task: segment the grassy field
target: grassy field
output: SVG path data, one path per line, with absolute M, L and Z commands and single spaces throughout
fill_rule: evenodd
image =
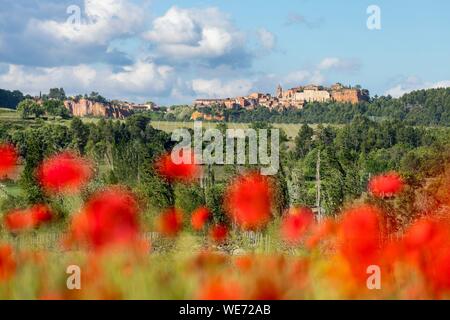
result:
M 21 120 L 17 112 L 13 110 L 5 108 L 1 108 L 0 106 L 0 121 L 4 120 L 5 121 L 17 121 Z
M 193 128 L 193 122 L 175 122 L 157 121 L 153 121 L 152 126 L 157 129 L 167 132 L 171 132 L 175 129 L 180 128 Z M 290 139 L 293 139 L 297 134 L 302 125 L 303 124 L 284 124 L 274 123 L 272 127 L 284 130 L 284 131 Z M 227 123 L 228 128 L 233 129 L 244 129 L 249 128 L 251 124 L 247 123 Z M 215 128 L 217 125 L 217 123 L 205 122 L 203 124 L 203 128 Z M 317 125 L 310 125 L 312 127 L 316 129 Z
M 167 132 L 171 133 L 174 129 L 185 128 L 193 128 L 194 122 L 179 122 L 157 121 L 152 121 L 152 126 L 157 129 Z M 27 120 L 25 121 L 21 119 L 17 112 L 13 111 L 9 109 L 0 108 L 0 121 L 26 122 L 29 123 L 34 121 L 32 120 Z M 284 130 L 288 137 L 292 139 L 296 136 L 302 124 L 273 124 L 274 127 Z M 248 123 L 227 123 L 229 129 L 246 129 L 251 125 Z M 208 122 L 203 122 L 203 128 L 207 129 L 216 127 L 218 123 Z M 100 119 L 94 118 L 83 118 L 84 123 L 95 123 Z M 71 120 L 50 120 L 63 124 L 67 124 Z M 316 125 L 311 125 L 312 127 L 316 127 Z

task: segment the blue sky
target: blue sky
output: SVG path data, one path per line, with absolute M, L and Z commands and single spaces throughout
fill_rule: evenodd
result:
M 47 92 L 50 87 L 64 87 L 68 94 L 98 91 L 106 97 L 138 101 L 153 100 L 160 104 L 189 103 L 196 97 L 224 97 L 242 95 L 257 91 L 273 93 L 278 82 L 287 87 L 312 83 L 327 85 L 336 82 L 355 85 L 359 84 L 378 95 L 389 94 L 397 96 L 415 89 L 450 86 L 450 2 L 445 0 L 422 1 L 338 0 L 315 1 L 311 0 L 286 0 L 268 1 L 246 0 L 185 1 L 155 0 L 3 0 L 0 15 L 0 88 L 17 89 L 33 94 Z M 381 30 L 368 30 L 366 23 L 369 15 L 366 11 L 371 4 L 380 7 Z

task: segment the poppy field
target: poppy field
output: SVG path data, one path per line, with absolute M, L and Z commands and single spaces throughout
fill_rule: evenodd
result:
M 61 218 L 53 207 L 44 203 L 4 212 L 2 216 L 2 231 L 9 234 L 10 242 L 2 241 L 0 245 L 0 299 L 203 299 L 210 300 L 263 299 L 445 299 L 450 297 L 450 197 L 450 180 L 444 176 L 440 181 L 439 206 L 402 228 L 394 228 L 386 205 L 409 187 L 399 174 L 390 172 L 372 177 L 368 185 L 367 198 L 350 203 L 338 213 L 320 218 L 309 208 L 300 206 L 288 208 L 280 217 L 273 214 L 277 187 L 272 178 L 251 170 L 242 172 L 228 182 L 223 200 L 227 221 L 216 222 L 207 206 L 199 207 L 189 214 L 176 207 L 164 208 L 151 222 L 142 218 L 143 200 L 127 186 L 111 185 L 99 188 L 84 198 L 79 196 L 94 177 L 92 160 L 65 150 L 48 157 L 36 168 L 35 176 L 47 196 L 61 201 L 80 197 L 80 204 L 69 217 Z M 162 155 L 151 165 L 170 184 L 195 185 L 203 168 L 193 164 L 174 164 L 169 155 Z M 56 249 L 48 250 L 24 248 L 16 245 L 22 237 L 38 237 L 40 233 L 56 229 L 62 234 Z M 14 174 L 19 154 L 11 144 L 1 144 L 0 149 L 0 177 Z

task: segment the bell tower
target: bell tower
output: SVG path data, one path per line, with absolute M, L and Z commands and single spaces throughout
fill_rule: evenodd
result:
M 279 84 L 276 91 L 276 97 L 278 98 L 282 98 L 283 94 L 283 90 L 280 84 Z

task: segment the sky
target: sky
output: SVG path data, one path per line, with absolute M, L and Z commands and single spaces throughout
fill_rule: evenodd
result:
M 98 92 L 107 98 L 138 102 L 153 101 L 159 104 L 190 104 L 194 98 L 221 98 L 246 95 L 252 92 L 274 93 L 278 83 L 287 88 L 309 84 L 329 85 L 338 82 L 348 85 L 360 85 L 370 91 L 371 95 L 390 95 L 397 97 L 416 89 L 450 86 L 450 1 L 446 0 L 321 0 L 282 0 L 272 1 L 250 0 L 51 0 L 2 0 L 0 15 L 0 88 L 20 91 L 34 95 L 47 92 L 51 87 L 63 87 L 68 95 Z

